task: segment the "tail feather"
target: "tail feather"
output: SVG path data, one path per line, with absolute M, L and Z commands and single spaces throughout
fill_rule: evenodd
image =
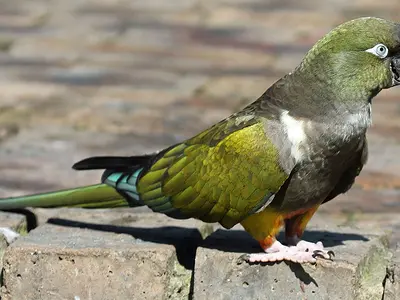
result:
M 157 155 L 145 155 L 143 156 L 128 157 L 110 156 L 89 157 L 77 163 L 72 167 L 77 170 L 106 169 L 102 176 L 101 181 L 103 183 L 114 188 L 127 199 L 131 206 L 145 205 L 141 201 L 136 186 L 141 173 L 154 159 Z
M 122 195 L 118 193 L 115 189 L 105 184 L 99 184 L 90 186 L 72 189 L 46 193 L 12 198 L 0 199 L 0 209 L 14 209 L 28 207 L 60 207 L 65 206 L 72 207 L 95 208 L 118 207 L 125 207 L 129 205 Z
M 104 156 L 90 157 L 82 160 L 74 164 L 72 168 L 76 170 L 86 170 L 103 169 L 122 170 L 126 170 L 135 169 L 149 162 L 149 160 L 154 156 L 150 155 L 146 155 L 142 156 L 129 157 L 111 156 Z
M 72 207 L 95 208 L 105 208 L 135 206 L 139 206 L 143 205 L 140 199 L 136 186 L 140 173 L 151 161 L 152 155 L 136 157 L 91 157 L 83 160 L 75 164 L 73 168 L 77 170 L 106 169 L 102 177 L 102 184 L 95 185 L 60 191 L 4 199 L 0 199 L 0 209 L 15 209 L 27 207 L 60 207 L 65 206 Z

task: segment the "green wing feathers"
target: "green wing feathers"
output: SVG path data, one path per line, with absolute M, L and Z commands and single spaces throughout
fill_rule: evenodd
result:
M 177 145 L 163 154 L 139 180 L 137 187 L 141 200 L 153 210 L 178 218 L 194 217 L 207 222 L 220 222 L 225 228 L 230 228 L 261 207 L 282 185 L 288 176 L 280 167 L 278 161 L 278 154 L 272 143 L 267 139 L 263 124 L 252 118 L 251 122 L 246 122 L 239 124 L 227 121 L 222 122 L 182 144 Z

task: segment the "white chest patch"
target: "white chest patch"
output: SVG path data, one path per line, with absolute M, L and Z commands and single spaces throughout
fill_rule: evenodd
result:
M 297 120 L 289 115 L 289 111 L 283 111 L 280 118 L 282 123 L 284 124 L 285 131 L 289 140 L 291 144 L 291 154 L 294 158 L 297 163 L 303 160 L 305 153 L 304 148 L 305 150 L 304 144 L 306 143 L 307 139 L 304 129 L 305 122 Z

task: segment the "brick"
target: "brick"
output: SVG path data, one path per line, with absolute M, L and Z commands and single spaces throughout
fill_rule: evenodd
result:
M 197 249 L 194 284 L 194 299 L 311 299 L 381 299 L 383 292 L 382 283 L 386 275 L 386 269 L 389 264 L 390 256 L 388 246 L 388 237 L 386 233 L 379 233 L 373 234 L 355 229 L 324 224 L 326 219 L 317 217 L 310 231 L 305 235 L 305 239 L 313 241 L 321 240 L 327 247 L 335 252 L 336 256 L 333 262 L 319 260 L 316 265 L 307 264 L 303 265 L 289 263 L 269 264 L 237 264 L 237 260 L 242 253 L 260 252 L 258 245 L 242 230 L 218 230 L 206 239 L 203 246 Z
M 8 248 L 4 260 L 4 283 L 2 299 L 53 299 L 57 298 L 70 299 L 162 299 L 166 297 L 173 299 L 184 299 L 188 298 L 191 273 L 193 268 L 195 247 L 202 238 L 197 228 L 201 223 L 191 220 L 179 222 L 172 220 L 160 215 L 143 213 L 139 214 L 107 210 L 82 210 L 76 209 L 60 213 L 58 217 L 49 220 L 50 224 L 45 224 L 31 231 L 29 235 L 19 239 Z

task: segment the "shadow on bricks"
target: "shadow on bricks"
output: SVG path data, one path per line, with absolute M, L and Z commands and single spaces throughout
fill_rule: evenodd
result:
M 207 238 L 201 246 L 204 248 L 215 249 L 227 252 L 244 253 L 253 253 L 260 252 L 260 248 L 257 242 L 248 235 L 245 231 L 235 230 L 227 230 L 219 229 L 214 234 Z M 306 240 L 314 242 L 321 241 L 327 247 L 332 247 L 345 244 L 343 243 L 349 240 L 366 241 L 370 240 L 361 234 L 349 233 L 340 233 L 328 231 L 314 230 L 312 231 L 305 232 L 304 237 Z M 296 277 L 302 282 L 307 285 L 314 283 L 318 288 L 318 285 L 314 278 L 306 271 L 301 264 L 289 262 L 280 262 L 287 265 Z M 263 266 L 277 264 L 275 263 L 256 263 Z M 282 232 L 277 239 L 283 241 L 284 239 Z
M 242 230 L 230 230 L 218 229 L 215 233 L 206 239 L 202 246 L 204 248 L 215 249 L 228 252 L 243 253 L 252 253 L 260 251 L 260 247 L 257 241 L 256 241 L 246 232 Z M 351 233 L 341 233 L 329 231 L 311 230 L 304 233 L 304 239 L 311 242 L 321 241 L 326 247 L 332 247 L 344 244 L 345 241 L 353 240 L 362 241 L 368 241 L 369 239 L 361 234 Z M 284 241 L 282 232 L 278 237 L 279 240 Z
M 106 232 L 110 232 L 120 234 L 127 234 L 132 236 L 139 241 L 173 245 L 175 247 L 177 258 L 180 264 L 186 268 L 186 269 L 193 270 L 194 268 L 196 249 L 201 243 L 202 239 L 200 232 L 196 229 L 173 226 L 169 226 L 153 228 L 142 228 L 132 227 L 90 223 L 59 218 L 52 218 L 47 221 L 51 224 L 69 227 L 88 229 Z
M 27 226 L 27 230 L 28 232 L 37 227 L 38 226 L 38 222 L 37 217 L 34 212 L 33 212 L 28 209 L 23 209 L 15 209 L 7 210 L 3 210 L 1 211 L 13 213 L 24 215 L 26 220 Z
M 187 269 L 192 270 L 194 269 L 196 250 L 199 246 L 210 249 L 214 249 L 226 252 L 237 253 L 253 253 L 260 252 L 260 248 L 257 242 L 248 235 L 248 233 L 242 230 L 232 230 L 218 229 L 210 236 L 203 240 L 201 233 L 196 228 L 187 228 L 175 226 L 166 226 L 154 228 L 142 228 L 91 223 L 60 218 L 50 218 L 47 223 L 63 226 L 88 229 L 121 234 L 128 234 L 141 241 L 148 242 L 173 245 L 175 247 L 179 263 Z M 314 242 L 321 241 L 326 247 L 332 247 L 344 244 L 345 241 L 353 240 L 358 241 L 368 241 L 369 239 L 361 234 L 351 233 L 342 233 L 318 230 L 314 230 L 304 233 L 304 239 Z M 299 264 L 288 263 L 288 265 L 297 278 L 307 284 L 315 282 Z M 278 239 L 283 240 L 283 236 L 281 233 Z

